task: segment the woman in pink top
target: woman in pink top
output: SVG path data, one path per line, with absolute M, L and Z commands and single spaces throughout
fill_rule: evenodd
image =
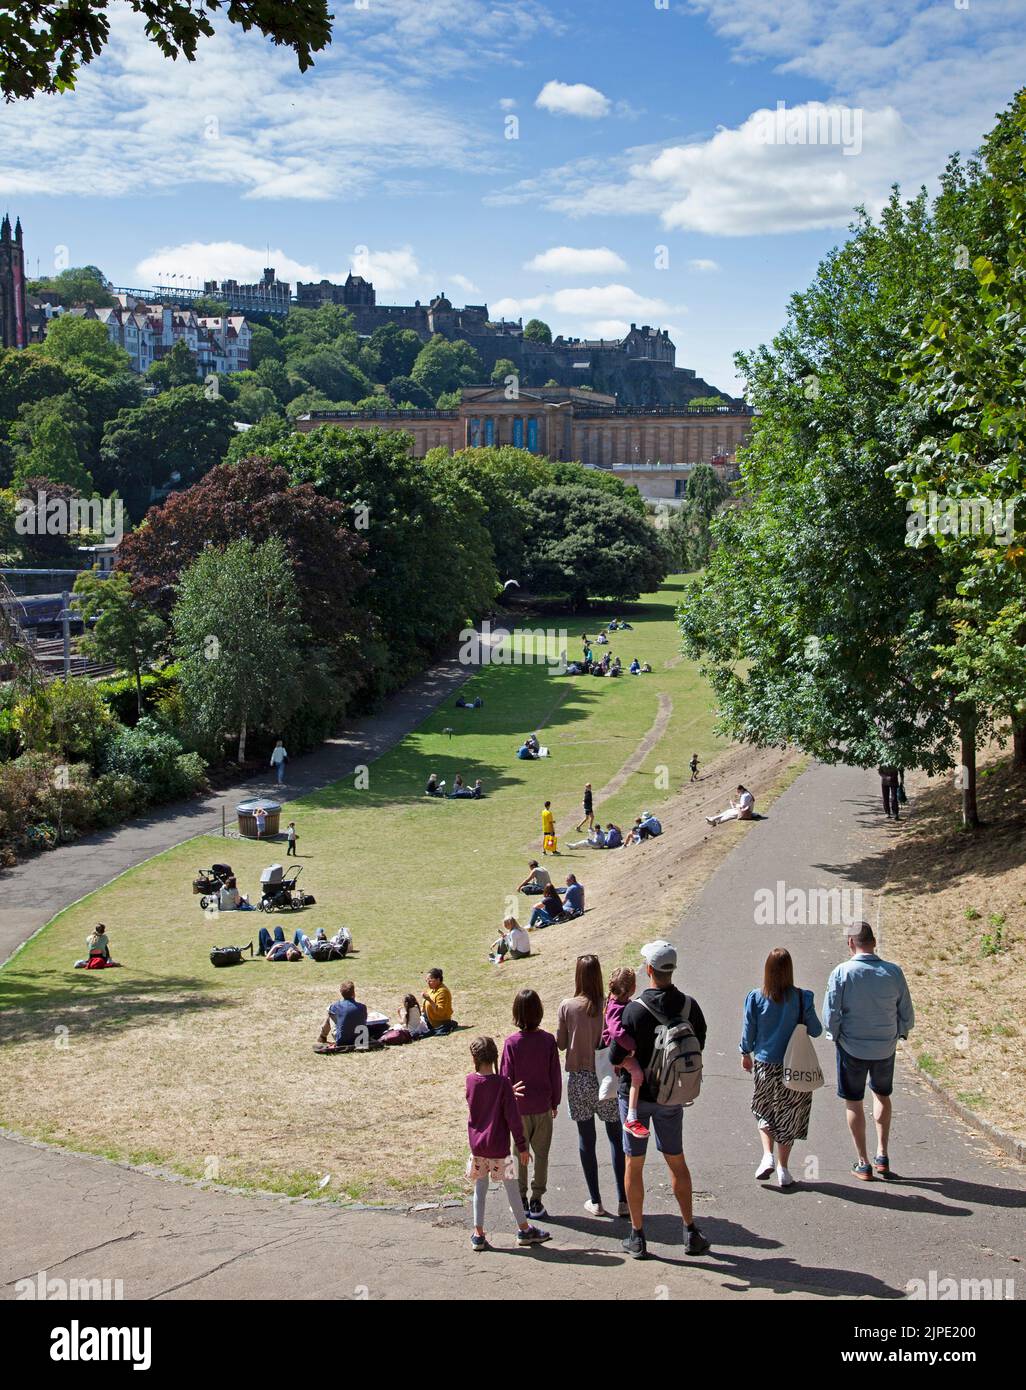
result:
M 566 1054 L 567 1096 L 570 1117 L 577 1125 L 579 1137 L 579 1155 L 589 1193 L 585 1208 L 593 1216 L 609 1216 L 600 1198 L 596 1149 L 596 1115 L 605 1125 L 610 1147 L 618 1198 L 618 1214 L 622 1217 L 629 1215 L 624 1185 L 625 1165 L 621 1124 L 616 1097 L 600 1101 L 595 1055 L 602 1042 L 604 991 L 600 962 L 595 955 L 583 955 L 576 960 L 575 997 L 563 1000 L 559 1007 L 556 1039 L 558 1048 Z

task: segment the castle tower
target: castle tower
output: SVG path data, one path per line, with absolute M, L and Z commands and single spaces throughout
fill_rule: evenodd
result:
M 0 225 L 0 348 L 24 348 L 28 341 L 27 312 L 25 284 L 23 234 L 19 217 L 13 235 L 9 217 L 6 213 Z

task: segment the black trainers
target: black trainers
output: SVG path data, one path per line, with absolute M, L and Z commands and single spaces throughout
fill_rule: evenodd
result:
M 635 1259 L 642 1259 L 647 1258 L 647 1246 L 645 1237 L 643 1232 L 632 1229 L 630 1234 L 621 1241 L 622 1247 L 626 1254 Z
M 711 1244 L 704 1236 L 696 1225 L 689 1228 L 685 1227 L 685 1255 L 694 1256 L 703 1254 L 710 1250 Z
M 545 1219 L 549 1216 L 540 1198 L 532 1198 L 527 1206 L 527 1214 L 530 1219 Z

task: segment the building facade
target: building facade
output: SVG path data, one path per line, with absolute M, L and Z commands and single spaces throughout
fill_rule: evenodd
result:
M 251 330 L 245 316 L 198 317 L 193 310 L 146 302 L 121 293 L 113 307 L 76 306 L 68 309 L 44 304 L 46 323 L 63 313 L 96 320 L 104 324 L 110 341 L 128 353 L 133 371 L 142 373 L 168 353 L 178 341 L 183 341 L 197 360 L 197 378 L 203 378 L 212 373 L 230 373 L 249 369 Z
M 29 339 L 23 236 L 20 217 L 12 230 L 9 216 L 5 214 L 0 225 L 0 347 L 21 349 L 28 345 Z
M 730 474 L 734 471 L 737 447 L 745 441 L 751 428 L 752 410 L 742 406 L 710 410 L 620 406 L 615 397 L 574 388 L 550 387 L 521 391 L 511 400 L 502 387 L 465 388 L 458 409 L 347 413 L 313 412 L 296 420 L 296 428 L 304 433 L 327 424 L 349 429 L 381 428 L 408 432 L 414 457 L 421 457 L 438 446 L 451 451 L 474 447 L 511 445 L 556 460 L 573 460 L 589 466 L 621 472 L 626 481 L 637 482 L 643 495 L 670 498 L 681 495 L 679 485 L 698 463 L 707 463 Z

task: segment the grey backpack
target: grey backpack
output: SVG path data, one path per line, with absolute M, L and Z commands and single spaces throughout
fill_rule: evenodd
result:
M 645 1083 L 657 1104 L 689 1106 L 696 1100 L 700 1092 L 703 1066 L 702 1049 L 689 1019 L 692 1000 L 685 995 L 682 1012 L 673 1019 L 658 1012 L 640 997 L 636 1001 L 652 1015 L 658 1026 L 651 1060 L 645 1071 Z

